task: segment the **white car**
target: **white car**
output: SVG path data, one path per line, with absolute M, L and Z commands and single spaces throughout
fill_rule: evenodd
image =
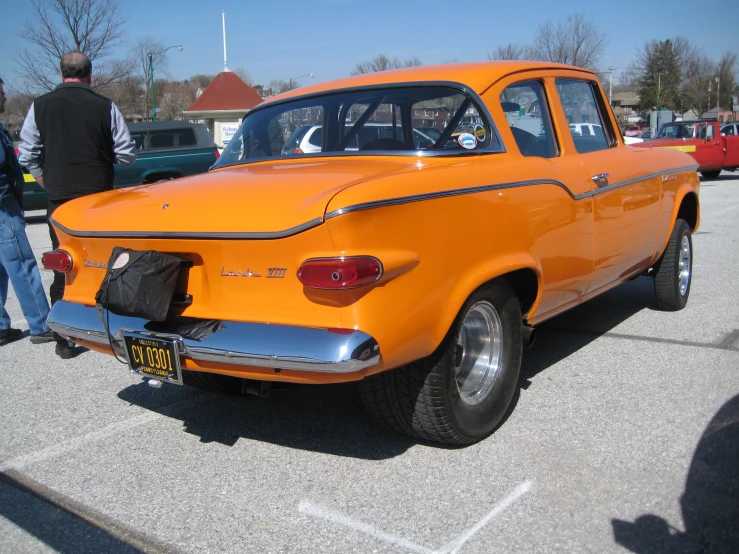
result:
M 295 130 L 286 141 L 282 149 L 282 155 L 297 153 L 320 153 L 322 149 L 322 124 L 302 126 Z M 396 126 L 394 136 L 392 123 L 383 123 L 367 122 L 355 136 L 350 144 L 346 146 L 345 151 L 357 151 L 368 142 L 384 138 L 396 138 L 403 141 L 401 126 Z M 435 129 L 428 128 L 423 131 L 414 128 L 414 146 L 419 149 L 427 149 L 432 147 L 440 135 Z M 434 137 L 434 131 L 439 134 Z M 347 128 L 351 126 L 347 123 Z
M 597 136 L 601 137 L 605 136 L 603 129 L 599 124 L 587 123 L 570 123 L 569 125 L 570 131 L 574 134 L 582 136 Z

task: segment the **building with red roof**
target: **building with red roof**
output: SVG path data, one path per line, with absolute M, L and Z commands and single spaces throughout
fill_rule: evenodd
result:
M 183 116 L 191 120 L 204 120 L 209 129 L 213 134 L 215 142 L 221 146 L 225 146 L 237 130 L 246 113 L 263 101 L 257 90 L 247 84 L 233 72 L 226 70 L 220 72 L 189 108 L 183 112 Z

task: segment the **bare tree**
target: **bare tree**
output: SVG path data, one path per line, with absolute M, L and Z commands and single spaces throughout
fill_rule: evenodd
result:
M 530 46 L 510 43 L 504 46 L 498 46 L 494 52 L 486 54 L 489 60 L 517 60 L 534 59 L 534 53 Z
M 182 111 L 188 108 L 194 102 L 195 98 L 193 91 L 186 83 L 167 81 L 156 85 L 158 89 L 162 91 L 162 95 L 158 103 L 160 110 L 159 118 L 162 120 L 177 120 L 182 119 Z
M 121 78 L 132 68 L 126 63 L 109 64 L 105 60 L 121 42 L 124 34 L 123 27 L 125 20 L 119 12 L 117 0 L 30 0 L 33 7 L 33 19 L 26 22 L 18 36 L 32 44 L 31 48 L 20 48 L 16 50 L 16 61 L 19 66 L 19 72 L 28 91 L 41 90 L 52 91 L 58 82 L 59 60 L 64 53 L 73 50 L 81 50 L 93 61 L 95 81 L 92 86 L 100 87 Z
M 235 74 L 245 83 L 249 86 L 253 86 L 253 79 L 249 73 L 248 73 L 244 67 L 237 67 L 231 71 Z
M 422 66 L 423 62 L 417 57 L 413 57 L 409 58 L 404 61 L 399 60 L 397 57 L 391 58 L 386 55 L 381 53 L 376 56 L 370 61 L 360 62 L 356 64 L 355 68 L 350 75 L 356 75 L 376 72 L 394 69 L 410 67 Z
M 599 30 L 581 14 L 568 15 L 566 24 L 560 23 L 554 24 L 548 21 L 539 26 L 538 34 L 535 39 L 532 53 L 535 59 L 552 62 L 568 64 L 593 70 L 597 70 L 607 42 L 605 34 Z

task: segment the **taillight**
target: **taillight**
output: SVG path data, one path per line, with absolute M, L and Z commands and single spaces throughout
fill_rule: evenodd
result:
M 53 250 L 42 254 L 42 263 L 45 270 L 53 270 L 68 273 L 72 267 L 72 258 L 66 251 L 60 250 Z
M 216 149 L 215 152 L 215 160 L 218 160 L 220 156 L 220 153 L 218 149 Z
M 335 258 L 318 258 L 305 261 L 298 270 L 297 276 L 299 281 L 304 285 L 312 288 L 325 289 L 347 289 L 365 286 L 374 283 L 382 276 L 383 270 L 382 263 L 374 257 L 339 257 Z

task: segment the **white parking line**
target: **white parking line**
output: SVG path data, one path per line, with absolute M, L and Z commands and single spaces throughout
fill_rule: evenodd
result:
M 195 405 L 212 398 L 216 398 L 217 394 L 203 394 L 195 398 L 170 404 L 160 408 L 160 412 L 147 412 L 129 419 L 112 424 L 97 430 L 50 446 L 40 450 L 0 462 L 0 471 L 6 471 L 10 469 L 21 470 L 29 466 L 80 448 L 87 443 L 94 442 L 145 424 L 153 422 L 160 418 L 166 417 L 174 411 L 182 407 Z
M 433 550 L 402 538 L 391 535 L 372 525 L 354 519 L 329 508 L 315 504 L 307 500 L 300 500 L 298 507 L 298 512 L 336 523 L 394 545 L 400 546 L 410 551 L 425 554 L 457 554 L 465 543 L 493 519 L 504 511 L 530 490 L 533 485 L 533 481 L 526 481 L 517 487 L 505 498 L 494 506 L 492 510 L 475 525 L 438 550 Z
M 456 554 L 467 541 L 495 517 L 504 511 L 530 490 L 532 486 L 532 481 L 526 481 L 517 487 L 504 499 L 500 502 L 482 519 L 474 526 L 454 540 L 443 547 L 439 552 L 442 553 Z

